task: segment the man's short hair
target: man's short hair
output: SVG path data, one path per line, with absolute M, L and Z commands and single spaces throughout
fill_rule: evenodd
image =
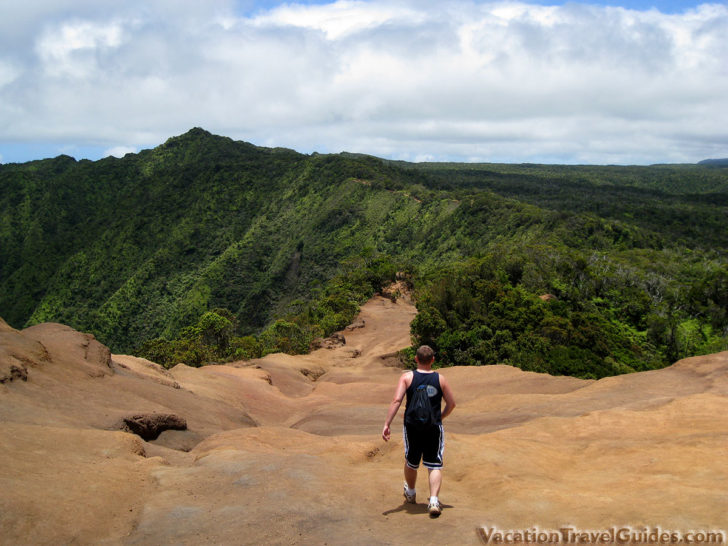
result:
M 426 345 L 421 345 L 416 352 L 417 360 L 421 363 L 426 364 L 432 361 L 435 355 L 433 350 L 430 346 Z

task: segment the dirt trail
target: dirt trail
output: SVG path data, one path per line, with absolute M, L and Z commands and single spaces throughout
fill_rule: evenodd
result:
M 519 529 L 576 527 L 587 531 L 628 525 L 673 530 L 728 529 L 728 353 L 688 359 L 663 370 L 591 381 L 529 373 L 505 366 L 445 369 L 459 405 L 447 422 L 442 517 L 432 521 L 425 512 L 426 473 L 421 470 L 417 505 L 404 504 L 401 495 L 403 448 L 397 425 L 389 444 L 378 436 L 399 374 L 391 354 L 410 344 L 408 326 L 416 310 L 410 305 L 377 297 L 365 305 L 353 328 L 343 332 L 347 344 L 301 356 L 272 355 L 256 361 L 195 369 L 180 364 L 168 372 L 142 359 L 107 354 L 95 340 L 61 325 L 41 325 L 19 333 L 0 323 L 0 376 L 10 378 L 12 366 L 26 369 L 27 381 L 16 375 L 0 384 L 0 534 L 2 543 L 221 544 L 478 544 L 478 528 Z M 117 430 L 120 417 L 142 412 L 175 414 L 187 419 L 188 431 L 169 430 L 150 442 Z

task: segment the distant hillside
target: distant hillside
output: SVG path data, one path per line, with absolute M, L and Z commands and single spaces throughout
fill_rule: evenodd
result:
M 698 165 L 717 167 L 728 167 L 728 158 L 723 158 L 721 159 L 708 159 L 698 162 Z
M 586 213 L 665 235 L 674 242 L 678 240 L 687 246 L 728 249 L 728 231 L 722 228 L 725 224 L 724 207 L 728 206 L 728 176 L 723 172 L 692 165 L 658 165 L 647 167 L 530 165 L 432 163 L 408 164 L 402 162 L 401 166 L 425 174 L 438 188 L 452 190 L 489 191 L 548 209 L 572 213 Z
M 431 324 L 418 323 L 413 335 L 442 349 L 445 362 L 466 359 L 472 363 L 519 362 L 516 347 L 531 331 L 534 350 L 571 363 L 583 358 L 578 353 L 552 352 L 551 347 L 588 347 L 596 338 L 575 337 L 581 320 L 603 324 L 609 338 L 592 359 L 598 376 L 636 367 L 653 367 L 686 355 L 720 346 L 728 331 L 721 291 L 726 280 L 728 174 L 699 166 L 581 167 L 522 165 L 414 164 L 387 161 L 360 154 L 306 155 L 283 149 L 266 149 L 194 129 L 154 149 L 93 162 L 64 157 L 0 167 L 0 315 L 16 328 L 53 320 L 93 333 L 116 352 L 130 352 L 154 337 L 174 338 L 214 308 L 229 310 L 238 336 L 257 334 L 280 318 L 325 324 L 318 330 L 326 332 L 341 320 L 339 309 L 356 304 L 397 268 L 409 271 Z M 503 314 L 508 305 L 526 313 L 537 294 L 553 293 L 560 302 L 526 320 Z M 480 327 L 497 318 L 504 334 Z M 570 373 L 570 365 L 542 368 L 555 373 Z M 361 283 L 344 287 L 355 268 Z

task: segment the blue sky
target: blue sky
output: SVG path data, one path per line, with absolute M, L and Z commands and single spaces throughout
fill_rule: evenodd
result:
M 262 146 L 285 146 L 305 153 L 351 151 L 413 161 L 432 160 L 619 164 L 694 162 L 709 157 L 728 157 L 728 5 L 724 2 L 587 2 L 435 0 L 357 0 L 283 2 L 235 0 L 126 0 L 36 0 L 0 3 L 0 163 L 20 162 L 63 154 L 92 159 L 150 148 L 195 126 Z

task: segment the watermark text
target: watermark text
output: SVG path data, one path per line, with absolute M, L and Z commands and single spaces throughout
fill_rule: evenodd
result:
M 477 530 L 480 539 L 486 544 L 642 544 L 727 544 L 728 534 L 725 530 L 675 530 L 651 527 L 614 526 L 603 529 L 590 530 L 580 529 L 568 524 L 557 529 L 542 529 L 537 526 L 526 529 L 510 529 L 504 530 L 493 527 L 480 526 Z

